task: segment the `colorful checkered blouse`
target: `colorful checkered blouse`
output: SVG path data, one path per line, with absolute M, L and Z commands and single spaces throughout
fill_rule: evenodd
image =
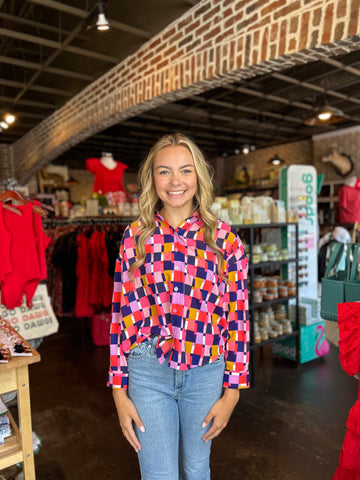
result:
M 219 277 L 217 270 L 217 258 L 214 250 L 206 245 L 204 239 L 205 224 L 196 212 L 176 228 L 171 227 L 158 212 L 155 216 L 156 232 L 145 242 L 146 262 L 133 272 L 133 281 L 129 275 L 129 268 L 136 259 L 136 235 L 139 225 L 137 220 L 125 230 L 116 265 L 114 287 L 112 320 L 110 334 L 110 364 L 108 386 L 127 389 L 128 378 L 127 357 L 131 349 L 153 335 L 159 335 L 156 352 L 160 364 L 167 360 L 169 367 L 179 370 L 185 370 L 214 362 L 223 352 L 225 357 L 224 388 L 247 388 L 249 384 L 249 331 L 247 277 L 248 262 L 240 238 L 230 226 L 219 220 L 216 241 L 224 256 L 223 270 L 224 278 Z

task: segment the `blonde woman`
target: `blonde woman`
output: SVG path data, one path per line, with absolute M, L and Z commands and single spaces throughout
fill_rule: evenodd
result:
M 142 191 L 139 200 L 140 218 L 126 229 L 116 264 L 110 346 L 110 365 L 108 385 L 113 388 L 113 394 L 123 434 L 138 454 L 142 480 L 210 480 L 209 458 L 211 442 L 225 427 L 239 398 L 239 389 L 249 387 L 249 337 L 247 278 L 248 263 L 241 240 L 230 226 L 214 217 L 210 210 L 213 199 L 213 187 L 209 168 L 199 148 L 188 138 L 180 133 L 163 137 L 154 145 L 141 169 L 140 178 Z

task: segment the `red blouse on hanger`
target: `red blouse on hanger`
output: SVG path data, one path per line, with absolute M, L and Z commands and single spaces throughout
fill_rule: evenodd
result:
M 128 167 L 124 164 L 116 160 L 116 167 L 112 169 L 107 168 L 101 161 L 99 158 L 90 158 L 86 160 L 86 169 L 95 175 L 94 185 L 93 188 L 93 192 L 105 194 L 111 192 L 121 191 L 126 192 L 123 184 L 123 173 Z

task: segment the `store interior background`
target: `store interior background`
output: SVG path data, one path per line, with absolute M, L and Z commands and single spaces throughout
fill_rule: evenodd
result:
M 20 16 L 21 2 L 28 13 L 24 18 L 31 21 L 47 18 L 54 7 L 50 2 L 10 1 L 11 10 L 0 0 L 0 27 L 16 33 L 16 42 L 3 30 L 1 77 L 8 79 L 0 84 L 2 102 L 19 113 L 17 123 L 6 132 L 0 132 L 0 178 L 17 178 L 28 186 L 30 195 L 38 193 L 38 173 L 49 164 L 68 166 L 70 177 L 79 183 L 66 185 L 72 203 L 78 203 L 91 196 L 94 177 L 85 168 L 85 159 L 91 156 L 99 157 L 104 150 L 113 152 L 115 158 L 130 165 L 124 176 L 124 185 L 136 182 L 138 168 L 148 148 L 163 132 L 181 130 L 198 141 L 215 170 L 216 195 L 225 195 L 225 187 L 233 187 L 237 169 L 247 167 L 252 173 L 253 182 L 266 179 L 285 165 L 314 165 L 318 174 L 324 174 L 324 182 L 344 182 L 332 164 L 321 161 L 331 146 L 351 157 L 355 166 L 350 174 L 360 178 L 360 79 L 360 28 L 356 2 L 342 0 L 297 2 L 288 11 L 268 2 L 268 21 L 257 26 L 252 17 L 261 2 L 201 0 L 159 0 L 155 6 L 162 15 L 150 15 L 147 1 L 140 0 L 135 10 L 132 2 L 113 0 L 106 3 L 109 17 L 139 27 L 143 36 L 117 30 L 117 37 L 108 37 L 105 43 L 93 30 L 81 30 L 77 45 L 116 57 L 122 68 L 97 60 L 63 54 L 51 65 L 88 74 L 91 80 L 69 81 L 60 75 L 56 78 L 44 69 L 38 76 L 24 66 L 21 73 L 6 55 L 40 64 L 44 57 L 40 47 L 20 37 L 19 32 L 30 34 L 30 27 L 7 16 Z M 344 435 L 347 415 L 357 396 L 357 382 L 342 371 L 336 345 L 331 345 L 330 355 L 301 366 L 299 370 L 285 360 L 272 355 L 271 348 L 257 353 L 256 388 L 244 393 L 230 425 L 214 444 L 213 479 L 328 480 L 335 471 Z M 37 479 L 42 480 L 111 478 L 116 471 L 123 480 L 135 480 L 139 476 L 136 458 L 121 435 L 110 393 L 106 387 L 107 348 L 92 345 L 88 323 L 64 317 L 60 322 L 60 332 L 45 339 L 39 348 L 43 361 L 30 369 L 33 428 L 43 438 L 43 446 L 36 458 Z M 345 121 L 330 126 L 310 127 L 297 123 L 287 124 L 286 116 L 304 118 L 328 92 L 329 102 L 345 111 Z M 243 97 L 231 109 L 211 104 L 220 88 L 242 87 L 257 90 L 256 80 L 267 86 L 267 98 Z M 272 76 L 273 71 L 288 74 L 290 69 L 304 72 L 304 80 L 321 87 L 318 92 L 301 84 L 283 102 L 271 100 L 271 95 L 279 95 L 279 87 Z M 192 33 L 192 22 L 203 25 L 208 19 L 223 28 L 210 39 L 210 46 L 201 51 L 201 43 L 181 54 L 181 42 Z M 171 60 L 161 67 L 162 59 L 155 61 L 148 74 L 141 70 L 140 57 L 166 50 L 176 49 Z M 97 119 L 90 109 L 117 93 L 122 94 L 120 110 L 109 114 L 99 107 Z M 85 18 L 62 11 L 62 27 L 70 32 Z M 234 25 L 246 20 L 248 25 L 227 35 L 222 20 L 230 9 Z M 234 38 L 246 59 L 237 69 L 229 51 Z M 247 155 L 234 153 L 245 143 L 254 143 L 257 149 Z M 336 61 L 322 81 L 323 58 Z M 70 118 L 83 102 L 85 106 L 78 125 Z M 276 154 L 286 162 L 275 168 L 268 161 Z M 183 36 L 166 44 L 161 42 L 174 31 Z M 286 46 L 281 46 L 282 21 L 289 38 Z M 130 84 L 140 84 L 142 77 L 145 87 L 134 94 Z M 84 12 L 86 2 L 79 1 L 70 3 Z M 214 113 L 222 114 L 229 121 L 212 119 Z M 297 110 L 296 101 L 302 102 L 310 108 Z M 270 135 L 262 141 L 263 123 Z M 131 61 L 136 71 L 133 78 L 129 73 Z M 33 36 L 48 36 L 41 28 Z M 155 76 L 158 68 L 163 74 L 162 80 Z M 289 133 L 276 135 L 290 125 Z M 217 56 L 225 59 L 224 63 L 213 61 Z M 237 107 L 248 107 L 252 112 L 241 111 Z M 173 117 L 167 105 L 176 109 Z M 266 117 L 269 110 L 278 117 Z M 191 116 L 196 111 L 199 124 Z M 109 87 L 114 76 L 114 90 Z M 229 128 L 225 134 L 218 127 Z M 57 88 L 52 94 L 47 87 Z

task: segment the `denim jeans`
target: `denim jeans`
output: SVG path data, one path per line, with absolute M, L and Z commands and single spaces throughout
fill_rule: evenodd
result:
M 209 461 L 211 442 L 203 442 L 202 437 L 210 427 L 211 423 L 203 429 L 202 424 L 207 414 L 213 405 L 222 395 L 223 374 L 225 365 L 223 355 L 213 363 L 185 371 L 174 370 L 168 366 L 167 362 L 160 364 L 155 353 L 157 338 L 153 338 L 144 342 L 132 350 L 128 358 L 129 378 L 128 394 L 135 405 L 145 428 L 144 433 L 135 427 L 137 435 L 142 447 L 138 454 L 142 480 L 210 480 Z

